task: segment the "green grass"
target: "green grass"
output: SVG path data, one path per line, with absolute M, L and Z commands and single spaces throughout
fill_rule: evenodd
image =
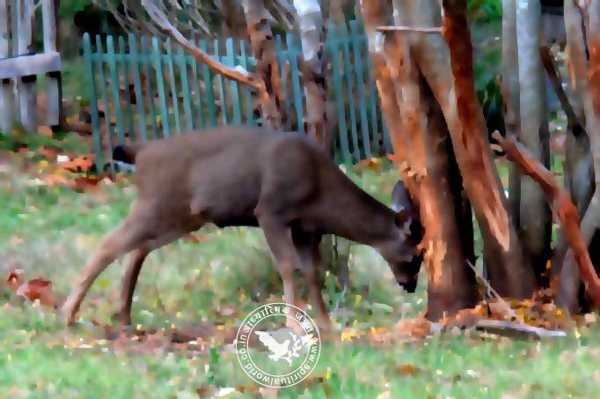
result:
M 262 303 L 281 298 L 281 282 L 274 271 L 260 230 L 206 228 L 198 233 L 207 240 L 201 244 L 179 241 L 152 254 L 144 265 L 134 302 L 134 321 L 143 330 L 168 331 L 174 326 L 181 331 L 191 327 L 218 326 L 200 349 L 181 344 L 152 346 L 130 340 L 107 341 L 103 325 L 108 324 L 115 307 L 124 261 L 118 261 L 99 277 L 82 307 L 80 325 L 66 330 L 53 312 L 22 302 L 0 284 L 0 398 L 193 398 L 207 394 L 212 388 L 247 387 L 244 394 L 239 389 L 228 397 L 261 397 L 239 368 L 227 332 L 235 329 L 247 312 Z M 600 388 L 600 335 L 597 328 L 581 330 L 562 340 L 532 342 L 463 335 L 435 336 L 419 343 L 369 344 L 367 340 L 351 343 L 326 343 L 315 375 L 323 378 L 280 392 L 279 397 L 327 398 L 520 397 L 552 398 L 563 397 L 592 398 Z M 15 264 L 24 269 L 29 278 L 40 276 L 50 279 L 58 296 L 66 295 L 84 263 L 104 235 L 125 217 L 136 192 L 128 185 L 106 186 L 96 193 L 79 194 L 65 189 L 40 187 L 10 165 L 0 169 L 0 278 Z M 392 328 L 399 319 L 417 314 L 426 305 L 423 284 L 416 295 L 407 295 L 396 286 L 385 262 L 369 247 L 353 246 L 350 263 L 352 290 L 343 297 L 335 286 L 333 275 L 327 276 L 324 292 L 331 309 L 337 304 L 345 311 L 332 314 L 339 328 L 352 325 L 366 333 L 370 327 Z M 369 171 L 351 177 L 360 185 L 387 203 L 397 173 L 389 170 L 379 175 Z

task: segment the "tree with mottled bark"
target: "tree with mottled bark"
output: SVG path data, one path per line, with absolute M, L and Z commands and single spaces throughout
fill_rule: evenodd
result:
M 412 47 L 415 41 L 410 33 L 378 32 L 376 27 L 390 24 L 392 14 L 385 1 L 362 1 L 362 8 L 368 36 L 370 54 L 375 66 L 375 75 L 384 113 L 384 117 L 391 134 L 395 156 L 402 178 L 412 194 L 418 201 L 425 235 L 421 245 L 424 251 L 424 261 L 428 279 L 428 295 L 427 318 L 438 319 L 475 304 L 477 300 L 474 275 L 467 264 L 466 252 L 462 240 L 470 238 L 462 234 L 459 221 L 460 199 L 456 197 L 460 190 L 460 177 L 450 175 L 453 169 L 448 166 L 454 161 L 447 128 L 441 111 L 411 54 Z M 411 19 L 409 2 L 395 2 L 393 14 L 397 23 L 408 23 Z

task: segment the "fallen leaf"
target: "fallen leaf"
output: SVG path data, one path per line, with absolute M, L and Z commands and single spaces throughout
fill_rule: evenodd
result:
M 77 173 L 78 172 L 88 172 L 92 167 L 94 163 L 91 155 L 86 156 L 80 156 L 73 159 L 67 162 L 61 163 L 61 167 L 69 171 Z
M 344 330 L 342 331 L 340 336 L 341 342 L 351 342 L 356 339 L 361 337 L 363 334 L 362 332 L 356 329 L 352 328 L 344 328 Z
M 18 288 L 22 285 L 24 278 L 24 271 L 21 269 L 15 268 L 9 272 L 8 276 L 6 280 L 7 286 L 14 292 L 16 292 Z
M 395 369 L 397 373 L 403 376 L 413 376 L 419 373 L 420 373 L 421 370 L 417 367 L 415 365 L 406 363 L 406 364 L 397 365 Z
M 419 317 L 412 319 L 402 319 L 396 324 L 395 329 L 396 334 L 402 337 L 420 338 L 424 338 L 431 333 L 431 322 L 423 317 Z
M 19 286 L 16 292 L 17 295 L 22 296 L 32 301 L 39 300 L 41 304 L 53 307 L 56 303 L 54 295 L 52 291 L 52 282 L 41 278 L 35 278 Z

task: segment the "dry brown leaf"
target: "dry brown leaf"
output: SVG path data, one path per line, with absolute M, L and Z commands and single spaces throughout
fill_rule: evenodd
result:
M 39 300 L 42 305 L 53 307 L 56 303 L 55 297 L 52 291 L 52 282 L 48 280 L 41 278 L 35 278 L 19 286 L 16 292 L 17 295 L 22 296 L 32 301 Z
M 94 163 L 93 156 L 91 155 L 84 156 L 80 156 L 75 158 L 70 161 L 61 164 L 61 167 L 66 170 L 77 173 L 80 172 L 88 172 L 92 167 Z
M 395 369 L 398 374 L 402 376 L 413 376 L 420 373 L 421 371 L 418 367 L 412 364 L 404 363 L 406 364 L 401 364 L 396 366 Z
M 21 269 L 16 268 L 10 271 L 6 280 L 7 285 L 11 291 L 16 292 L 17 290 L 22 284 L 24 280 L 24 271 Z
M 403 337 L 420 338 L 424 338 L 431 333 L 431 322 L 423 317 L 420 317 L 412 319 L 403 319 L 398 322 L 395 326 L 395 332 L 397 336 Z

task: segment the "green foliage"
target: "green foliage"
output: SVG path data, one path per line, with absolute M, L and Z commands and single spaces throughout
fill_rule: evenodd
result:
M 502 17 L 502 4 L 501 0 L 468 0 L 468 10 L 471 21 L 478 22 L 485 22 L 500 21 Z

